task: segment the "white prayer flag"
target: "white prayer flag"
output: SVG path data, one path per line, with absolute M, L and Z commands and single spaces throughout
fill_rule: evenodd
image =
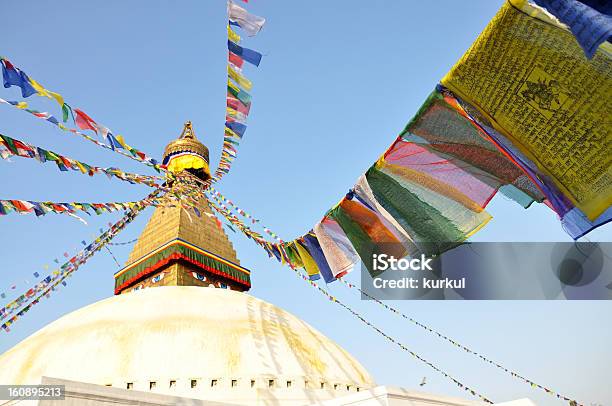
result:
M 246 31 L 249 36 L 253 36 L 257 34 L 261 29 L 265 23 L 265 18 L 251 14 L 243 8 L 235 4 L 228 0 L 228 13 L 230 21 L 231 21 L 239 25 L 242 29 Z

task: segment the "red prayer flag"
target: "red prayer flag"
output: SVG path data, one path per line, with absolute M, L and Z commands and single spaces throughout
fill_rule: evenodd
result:
M 33 210 L 21 201 L 19 200 L 11 200 L 11 202 L 18 211 L 23 212 L 29 212 Z
M 241 68 L 242 68 L 244 61 L 241 57 L 231 52 L 229 52 L 229 62 L 235 65 L 236 67 Z
M 90 117 L 85 113 L 82 111 L 78 109 L 74 109 L 75 114 L 76 112 L 76 117 L 75 121 L 77 126 L 81 129 L 86 130 L 84 129 L 89 129 L 95 131 L 97 134 L 97 123 Z
M 233 109 L 246 115 L 248 115 L 250 110 L 250 104 L 248 105 L 243 104 L 241 101 L 233 97 L 229 94 L 227 96 L 227 106 L 233 108 Z

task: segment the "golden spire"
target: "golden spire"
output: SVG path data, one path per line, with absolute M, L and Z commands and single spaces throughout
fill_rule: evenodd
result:
M 197 210 L 187 210 L 178 205 L 171 207 L 157 207 L 133 248 L 125 267 L 115 274 L 115 293 L 120 294 L 147 287 L 162 286 L 208 286 L 243 291 L 250 289 L 250 272 L 241 267 L 232 244 L 205 201 L 201 200 L 197 204 Z M 164 163 L 170 172 L 178 173 L 184 170 L 204 180 L 210 177 L 208 170 L 208 149 L 196 138 L 191 122 L 187 121 L 179 138 L 169 143 L 164 152 Z
M 177 173 L 183 170 L 188 170 L 203 179 L 210 178 L 209 163 L 209 151 L 207 147 L 196 138 L 191 121 L 187 121 L 179 138 L 169 143 L 164 150 L 163 159 L 163 164 L 172 172 Z

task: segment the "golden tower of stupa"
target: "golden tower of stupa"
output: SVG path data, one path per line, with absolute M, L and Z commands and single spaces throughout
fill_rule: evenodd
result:
M 191 214 L 181 207 L 158 207 L 141 234 L 124 267 L 115 274 L 115 295 L 154 286 L 204 286 L 243 291 L 250 289 L 250 272 L 241 266 L 233 246 L 205 203 L 200 203 L 198 207 L 200 215 Z M 180 137 L 167 145 L 164 152 L 163 163 L 170 172 L 177 174 L 185 170 L 204 181 L 210 178 L 208 148 L 196 138 L 191 122 L 187 121 Z

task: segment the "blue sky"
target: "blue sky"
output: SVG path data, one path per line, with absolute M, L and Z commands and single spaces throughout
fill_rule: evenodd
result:
M 218 189 L 286 239 L 293 238 L 312 226 L 394 139 L 439 80 L 474 40 L 501 4 L 501 0 L 358 2 L 251 0 L 248 10 L 268 18 L 266 27 L 257 37 L 245 39 L 244 44 L 265 54 L 260 69 L 246 67 L 246 75 L 254 81 L 253 103 L 247 131 L 233 169 Z M 226 67 L 225 6 L 224 1 L 39 1 L 35 3 L 6 0 L 0 5 L 2 26 L 1 53 L 48 88 L 60 92 L 72 106 L 79 107 L 138 148 L 159 157 L 166 143 L 180 134 L 184 120 L 192 120 L 198 137 L 211 148 L 211 163 L 218 163 L 223 129 Z M 609 377 L 612 373 L 612 358 L 609 302 L 411 302 L 394 302 L 403 311 L 538 382 L 589 403 L 610 404 Z M 323 298 L 241 235 L 231 235 L 243 265 L 253 270 L 253 294 L 295 313 L 346 348 L 364 364 L 379 383 L 414 388 L 427 375 L 426 391 L 466 397 L 453 384 L 382 339 L 343 310 Z M 13 215 L 0 218 L 1 256 L 0 289 L 24 281 L 67 251 L 71 253 L 118 214 L 88 218 L 89 227 L 67 216 L 51 215 L 41 218 Z M 561 404 L 406 323 L 372 303 L 360 301 L 338 283 L 328 288 L 412 349 L 498 402 L 527 396 L 542 405 Z M 0 162 L 3 199 L 74 201 L 123 201 L 140 199 L 148 187 L 58 171 L 54 167 L 19 158 Z M 62 314 L 111 295 L 116 264 L 107 252 L 100 252 L 51 298 L 40 303 L 14 326 L 10 334 L 0 333 L 0 353 Z M 99 166 L 117 166 L 125 170 L 151 174 L 150 168 L 102 149 L 6 106 L 0 106 L 0 132 Z M 487 209 L 495 218 L 473 239 L 480 241 L 570 241 L 552 212 L 541 205 L 526 210 L 498 196 Z M 117 238 L 118 242 L 136 238 L 150 215 L 150 209 Z M 30 98 L 32 107 L 60 114 L 54 102 Z M 590 240 L 611 241 L 612 227 L 608 226 L 589 234 Z M 131 247 L 113 247 L 113 253 L 123 263 Z M 1 89 L 0 98 L 18 99 L 15 89 Z

